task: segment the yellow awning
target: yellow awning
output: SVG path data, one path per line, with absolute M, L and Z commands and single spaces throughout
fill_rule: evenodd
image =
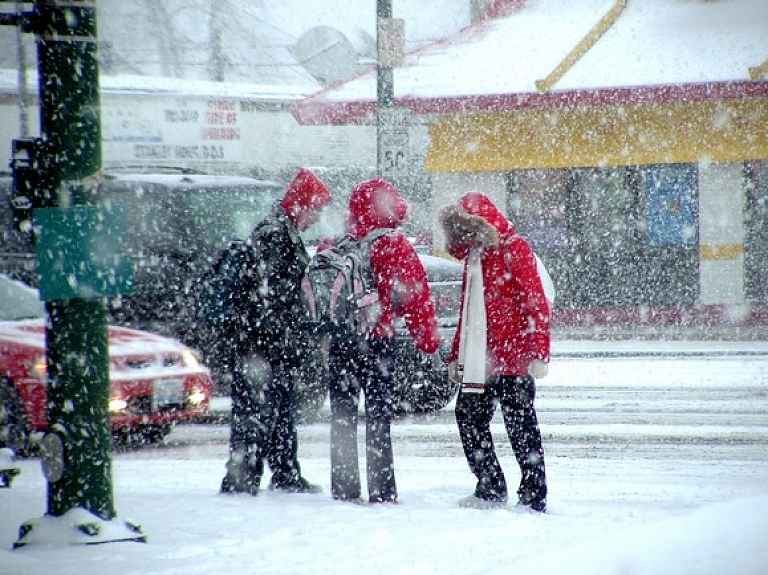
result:
M 517 169 L 610 166 L 665 163 L 723 162 L 768 159 L 768 98 L 752 97 L 743 99 L 548 108 L 448 114 L 440 116 L 430 125 L 431 145 L 425 164 L 427 172 L 502 171 Z

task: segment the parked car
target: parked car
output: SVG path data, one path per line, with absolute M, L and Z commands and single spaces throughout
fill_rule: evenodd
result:
M 181 172 L 173 173 L 107 172 L 102 188 L 102 200 L 106 205 L 121 207 L 127 233 L 127 250 L 134 263 L 134 289 L 132 294 L 111 300 L 110 312 L 115 322 L 185 339 L 191 326 L 184 325 L 184 308 L 190 288 L 210 267 L 230 240 L 246 238 L 283 191 L 283 186 L 274 182 L 238 177 Z
M 178 341 L 142 331 L 122 327 L 108 326 L 110 373 L 109 411 L 112 430 L 118 439 L 129 437 L 152 441 L 166 437 L 175 422 L 190 420 L 206 414 L 212 394 L 212 383 L 209 370 L 201 364 L 195 352 Z M 0 274 L 0 447 L 9 446 L 22 453 L 29 450 L 32 434 L 47 429 L 46 389 L 45 324 L 43 305 L 36 290 Z
M 101 190 L 102 204 L 121 209 L 127 236 L 126 251 L 133 260 L 134 276 L 134 289 L 132 294 L 111 301 L 110 313 L 116 322 L 178 337 L 183 332 L 178 324 L 179 312 L 190 284 L 209 268 L 212 262 L 231 239 L 241 239 L 247 236 L 259 220 L 264 217 L 275 199 L 280 195 L 284 187 L 274 182 L 242 177 L 203 174 L 180 168 L 128 168 L 105 170 Z M 10 205 L 11 177 L 0 177 L 0 271 L 35 286 L 37 281 L 33 245 L 29 236 L 14 229 Z

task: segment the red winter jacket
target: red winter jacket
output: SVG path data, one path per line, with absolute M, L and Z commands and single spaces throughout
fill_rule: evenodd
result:
M 537 358 L 548 362 L 550 355 L 550 339 L 549 308 L 538 273 L 534 254 L 528 243 L 516 233 L 514 227 L 485 195 L 478 192 L 468 192 L 461 197 L 456 205 L 448 206 L 455 213 L 465 214 L 458 218 L 459 226 L 446 225 L 445 210 L 441 214 L 451 255 L 461 260 L 467 259 L 470 245 L 461 240 L 479 229 L 479 237 L 487 237 L 487 230 L 493 237 L 493 247 L 485 246 L 481 257 L 487 322 L 487 351 L 490 375 L 527 375 L 529 363 Z M 461 317 L 448 359 L 450 363 L 458 358 L 459 342 L 463 318 Z M 462 291 L 462 301 L 467 279 L 467 264 L 465 263 Z M 477 218 L 481 218 L 493 228 L 488 228 Z
M 382 308 L 382 318 L 372 334 L 379 337 L 391 337 L 395 335 L 394 317 L 404 317 L 407 327 L 418 348 L 427 353 L 437 352 L 440 341 L 435 311 L 425 271 L 414 248 L 403 233 L 394 230 L 371 243 L 371 267 L 374 274 Z M 397 227 L 405 217 L 408 206 L 395 187 L 383 180 L 375 179 L 362 182 L 351 192 L 347 225 L 347 232 L 360 239 L 375 229 Z

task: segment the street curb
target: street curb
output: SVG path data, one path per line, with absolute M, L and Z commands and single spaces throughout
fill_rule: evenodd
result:
M 599 351 L 569 351 L 551 352 L 552 361 L 559 359 L 610 359 L 633 358 L 704 358 L 708 357 L 717 358 L 734 358 L 745 357 L 768 358 L 768 351 L 752 350 L 733 351 L 729 350 L 671 350 L 639 351 L 618 351 L 603 350 Z

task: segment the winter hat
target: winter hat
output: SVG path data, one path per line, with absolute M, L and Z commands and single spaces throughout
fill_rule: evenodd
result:
M 303 212 L 319 210 L 334 199 L 324 183 L 310 170 L 306 168 L 301 168 L 290 182 L 280 203 L 288 215 L 294 225 Z
M 406 216 L 408 211 L 408 206 L 398 190 L 390 183 L 381 179 L 371 179 L 361 183 L 352 190 L 349 202 L 349 218 L 350 230 L 356 237 L 362 237 L 374 229 L 388 227 L 393 228 L 398 226 Z

